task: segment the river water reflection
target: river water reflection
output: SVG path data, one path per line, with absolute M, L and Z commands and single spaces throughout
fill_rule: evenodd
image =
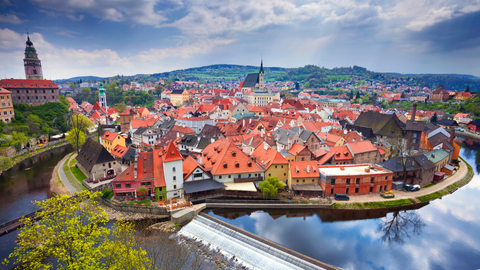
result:
M 480 145 L 473 145 L 462 144 L 461 156 L 474 167 L 475 175 L 471 182 L 454 193 L 417 209 L 407 209 L 400 211 L 375 210 L 365 211 L 325 210 L 313 212 L 276 211 L 272 212 L 256 211 L 246 211 L 240 212 L 216 210 L 207 213 L 226 222 L 294 250 L 334 266 L 347 269 L 480 269 Z

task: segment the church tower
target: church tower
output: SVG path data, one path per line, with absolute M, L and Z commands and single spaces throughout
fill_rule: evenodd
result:
M 105 89 L 104 90 L 103 85 L 101 81 L 99 84 L 99 104 L 107 113 L 107 102 L 106 98 Z
M 259 74 L 259 89 L 263 90 L 265 89 L 264 74 L 263 64 L 263 60 L 262 58 L 261 63 Z
M 43 74 L 41 65 L 41 61 L 38 58 L 38 56 L 32 42 L 31 42 L 29 37 L 27 34 L 28 38 L 26 44 L 25 52 L 24 65 L 25 69 L 26 79 L 43 80 Z

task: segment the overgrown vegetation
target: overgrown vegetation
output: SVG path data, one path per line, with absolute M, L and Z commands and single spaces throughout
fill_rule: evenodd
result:
M 276 177 L 268 177 L 267 180 L 263 181 L 259 183 L 259 189 L 262 191 L 264 200 L 265 199 L 272 198 L 275 198 L 279 189 L 283 189 L 284 187 L 280 182 L 278 178 Z
M 480 104 L 480 97 L 475 97 L 469 99 L 462 103 L 454 103 L 451 101 L 444 103 L 438 102 L 416 103 L 411 102 L 393 103 L 387 107 L 394 108 L 401 108 L 405 110 L 410 110 L 413 108 L 413 104 L 417 104 L 417 110 L 435 111 L 437 110 L 442 111 L 446 113 L 452 114 L 452 118 L 456 113 L 468 113 L 476 117 L 480 117 L 480 106 L 477 105 Z
M 109 200 L 113 197 L 114 193 L 113 190 L 107 188 L 103 190 L 102 191 L 102 197 L 108 200 Z
M 336 203 L 331 206 L 331 208 L 336 209 L 363 209 L 378 208 L 393 207 L 407 205 L 413 204 L 413 201 L 409 199 L 398 199 L 400 200 L 386 201 L 376 202 L 354 203 Z

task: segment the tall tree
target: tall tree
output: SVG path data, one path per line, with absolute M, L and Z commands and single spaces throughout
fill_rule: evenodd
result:
M 395 243 L 400 244 L 404 244 L 406 238 L 410 238 L 411 234 L 418 235 L 421 233 L 425 224 L 419 215 L 415 211 L 411 211 L 405 212 L 395 211 L 391 217 L 386 217 L 382 219 L 378 227 L 378 231 L 379 231 L 383 234 L 381 238 L 385 243 L 390 244 Z
M 24 218 L 25 225 L 21 230 L 18 236 L 19 240 L 14 251 L 9 257 L 17 269 L 67 269 L 146 269 L 150 261 L 145 250 L 136 247 L 133 225 L 129 223 L 119 221 L 111 228 L 104 226 L 108 221 L 107 214 L 100 208 L 98 199 L 100 192 L 94 193 L 87 191 L 81 191 L 76 198 L 71 198 L 65 195 L 55 196 L 46 200 L 33 202 L 41 209 L 37 214 L 40 220 Z M 3 264 L 9 264 L 8 259 Z
M 431 117 L 430 122 L 434 124 L 436 124 L 438 119 L 436 112 L 435 112 L 433 116 Z
M 470 92 L 469 86 L 468 85 L 464 92 Z
M 71 129 L 68 134 L 67 139 L 76 149 L 77 154 L 78 153 L 80 148 L 83 144 L 85 141 L 85 134 L 87 133 L 87 129 L 93 126 L 94 124 L 93 122 L 86 117 L 80 114 L 75 114 L 71 116 L 70 121 Z M 83 143 L 82 140 L 82 136 L 83 138 Z

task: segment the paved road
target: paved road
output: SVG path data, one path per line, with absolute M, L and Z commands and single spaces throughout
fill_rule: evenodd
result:
M 336 203 L 344 203 L 367 202 L 373 202 L 403 199 L 413 198 L 433 193 L 437 191 L 441 190 L 463 178 L 468 172 L 468 168 L 466 163 L 462 160 L 460 160 L 460 169 L 454 174 L 443 181 L 433 186 L 427 188 L 423 188 L 418 191 L 414 192 L 399 191 L 395 190 L 392 192 L 396 195 L 394 199 L 384 199 L 378 194 L 367 195 L 351 196 L 349 201 L 333 201 Z
M 67 158 L 62 161 L 58 170 L 58 172 L 60 179 L 69 192 L 73 195 L 78 192 L 71 184 L 67 178 L 63 169 L 64 164 L 67 159 L 69 160 L 67 155 Z

